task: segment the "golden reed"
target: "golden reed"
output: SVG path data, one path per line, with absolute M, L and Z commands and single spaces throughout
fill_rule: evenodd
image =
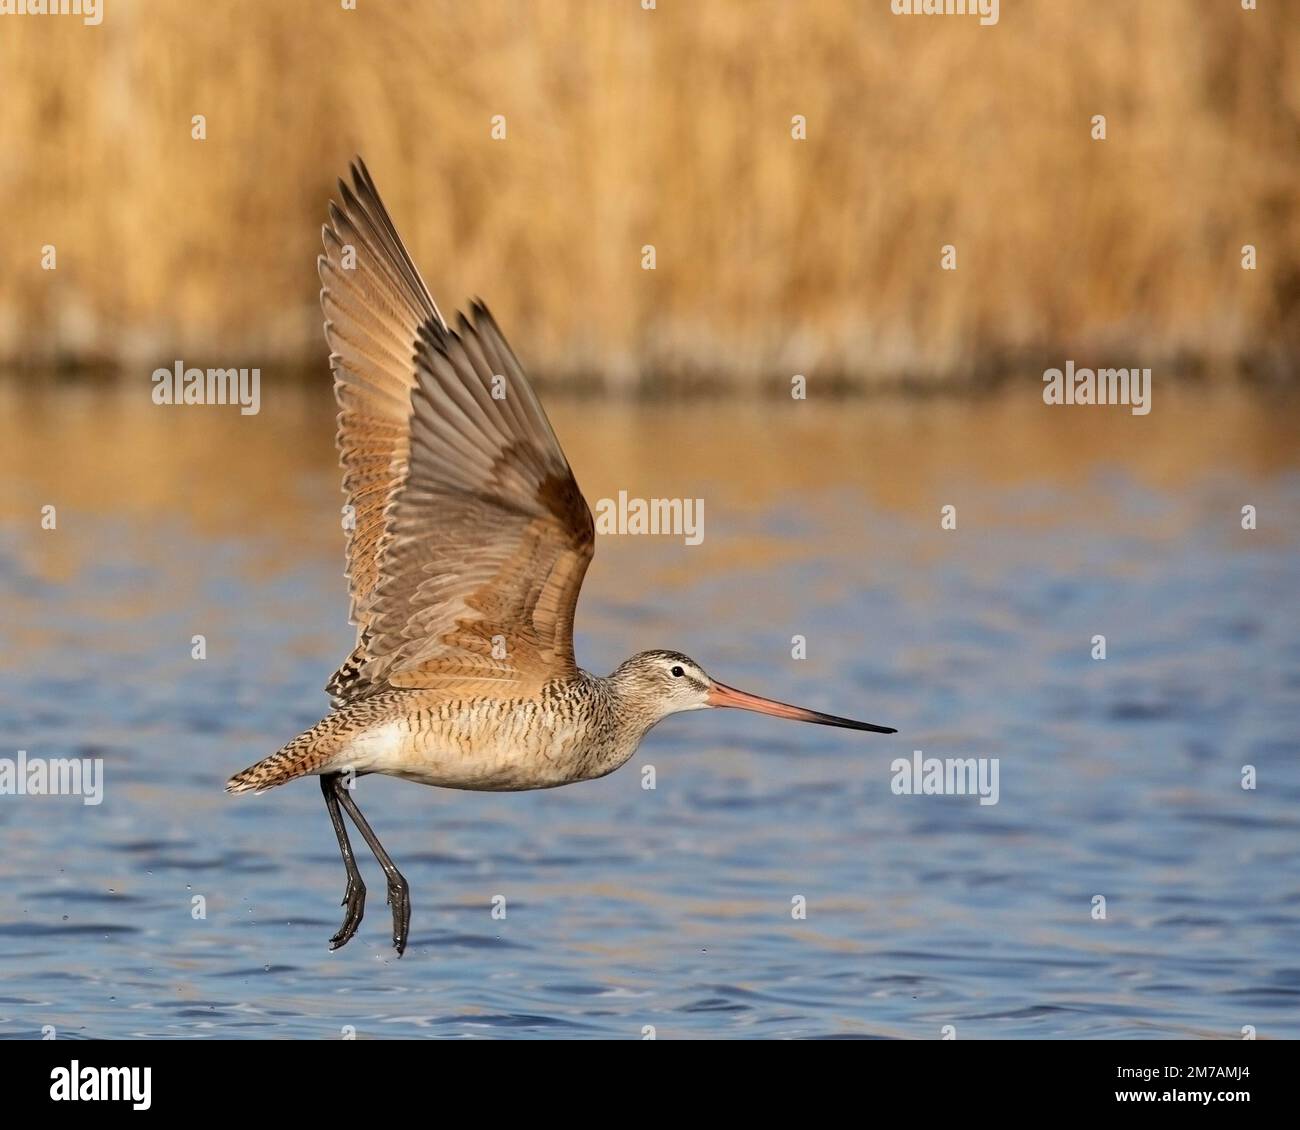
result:
M 445 308 L 482 293 L 532 371 L 544 380 L 625 387 L 656 379 L 778 386 L 797 373 L 854 384 L 965 382 L 1011 369 L 1139 356 L 1144 365 L 1221 370 L 1243 361 L 1290 373 L 1297 343 L 1300 11 L 1295 5 L 1139 4 L 1123 1 L 1003 3 L 994 27 L 968 17 L 894 16 L 889 0 L 662 0 L 649 12 L 636 0 L 435 3 L 230 0 L 208 6 L 157 0 L 107 0 L 97 27 L 72 17 L 0 16 L 0 204 L 0 363 L 253 364 L 322 362 L 315 257 L 332 180 L 361 151 Z M 957 248 L 957 271 L 939 270 L 943 245 Z M 1241 270 L 1242 245 L 1258 248 L 1258 269 Z M 1091 139 L 1093 115 L 1107 116 L 1107 140 Z M 45 245 L 57 249 L 57 270 L 41 270 Z M 791 137 L 794 115 L 806 118 L 806 141 Z M 206 141 L 191 138 L 196 114 L 206 117 Z M 654 245 L 656 270 L 642 270 L 643 246 Z M 493 115 L 504 115 L 506 139 L 492 138 Z

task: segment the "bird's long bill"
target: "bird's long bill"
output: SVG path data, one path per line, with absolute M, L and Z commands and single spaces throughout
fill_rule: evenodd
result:
M 896 733 L 896 729 L 831 715 L 763 698 L 714 681 L 707 701 L 710 706 L 738 708 L 778 717 L 825 725 L 887 734 Z

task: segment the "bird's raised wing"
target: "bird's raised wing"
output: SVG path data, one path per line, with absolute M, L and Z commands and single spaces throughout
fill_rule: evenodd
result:
M 386 684 L 404 687 L 492 685 L 504 693 L 526 693 L 551 677 L 575 672 L 571 629 L 577 596 L 595 544 L 591 514 L 535 393 L 487 309 L 478 302 L 449 329 L 408 256 L 364 166 L 358 162 L 324 233 L 325 253 L 320 260 L 323 306 L 337 397 L 344 483 L 355 522 L 347 548 L 353 621 L 358 625 L 358 646 L 327 688 L 337 701 L 350 701 Z

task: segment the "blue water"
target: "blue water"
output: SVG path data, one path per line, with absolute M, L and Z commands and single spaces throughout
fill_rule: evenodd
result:
M 0 1035 L 12 1037 L 252 1037 L 779 1037 L 1022 1038 L 1300 1036 L 1300 716 L 1300 473 L 1288 458 L 1252 460 L 1250 435 L 1207 460 L 1174 430 L 1154 434 L 1179 473 L 1153 471 L 1160 458 L 1113 451 L 1040 472 L 976 443 L 943 463 L 925 452 L 926 417 L 907 415 L 909 457 L 861 472 L 839 455 L 812 468 L 761 408 L 725 427 L 763 466 L 761 473 L 689 445 L 654 445 L 680 418 L 670 413 L 643 435 L 633 405 L 569 408 L 557 422 L 595 421 L 571 455 L 590 497 L 617 491 L 620 452 L 637 447 L 637 481 L 708 498 L 706 542 L 604 538 L 579 608 L 579 661 L 601 672 L 645 646 L 679 647 L 727 683 L 900 728 L 894 737 L 835 731 L 722 710 L 667 719 L 625 768 L 602 780 L 530 795 L 457 794 L 371 777 L 354 794 L 409 881 L 415 913 L 407 956 L 395 959 L 381 874 L 355 835 L 370 893 L 359 935 L 335 954 L 325 944 L 342 919 L 343 870 L 314 778 L 251 799 L 224 795 L 224 779 L 315 721 L 327 705 L 320 687 L 348 645 L 328 416 L 301 418 L 270 400 L 259 444 L 197 449 L 144 416 L 101 490 L 82 434 L 47 422 L 40 457 L 4 468 L 13 490 L 0 530 L 0 582 L 6 595 L 0 756 L 103 758 L 104 799 L 0 796 Z M 1000 798 L 894 795 L 890 761 L 924 755 L 999 759 Z M 838 409 L 834 435 L 870 466 L 871 405 Z M 38 505 L 61 499 L 58 532 L 39 529 Z M 977 435 L 984 407 L 948 408 Z M 1258 506 L 1261 529 L 1240 530 L 1242 502 Z M 944 503 L 959 506 L 958 530 L 939 530 Z M 807 659 L 791 659 L 792 636 L 807 637 Z M 194 634 L 206 636 L 207 658 L 190 658 Z M 1107 658 L 1091 658 L 1095 634 L 1106 636 Z

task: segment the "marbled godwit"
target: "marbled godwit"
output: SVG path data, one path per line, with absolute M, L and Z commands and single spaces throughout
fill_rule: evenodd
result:
M 357 646 L 327 685 L 333 710 L 314 727 L 227 782 L 228 792 L 259 792 L 304 775 L 317 774 L 346 869 L 345 920 L 329 945 L 338 949 L 354 936 L 363 915 L 365 892 L 342 815 L 347 812 L 385 872 L 399 956 L 407 944 L 410 913 L 408 885 L 359 810 L 348 788 L 350 775 L 383 773 L 438 787 L 500 791 L 548 788 L 603 776 L 627 762 L 649 729 L 670 714 L 709 707 L 735 707 L 819 724 L 885 733 L 892 729 L 759 698 L 718 682 L 682 653 L 658 650 L 638 653 L 606 677 L 591 676 L 575 664 L 572 634 L 575 605 L 595 545 L 592 516 L 541 405 L 486 307 L 476 302 L 453 330 L 446 324 L 399 237 L 364 165 L 357 160 L 323 231 L 325 252 L 319 259 L 326 336 L 335 380 L 344 489 L 353 519 L 347 569 Z

